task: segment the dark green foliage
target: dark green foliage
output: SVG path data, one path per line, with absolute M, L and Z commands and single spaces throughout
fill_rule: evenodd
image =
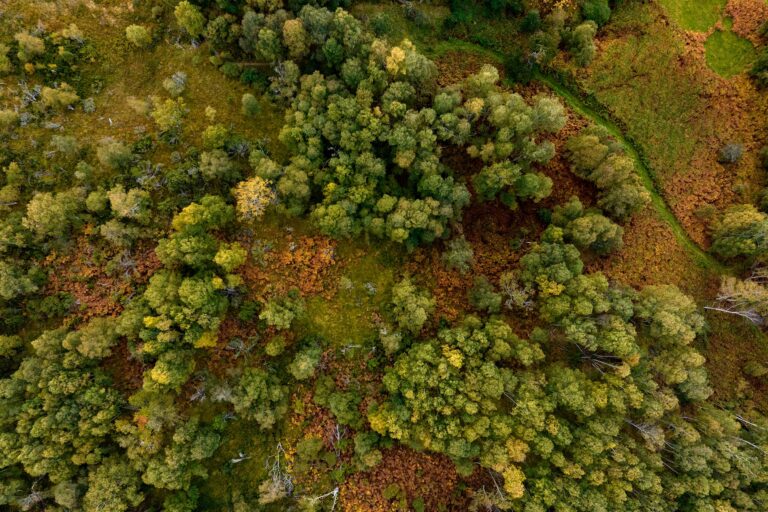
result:
M 522 48 L 512 48 L 505 57 L 504 64 L 505 73 L 507 78 L 514 83 L 527 84 L 532 80 L 534 73 L 537 68 L 537 65 Z
M 391 307 L 393 315 L 397 324 L 400 328 L 413 333 L 417 333 L 421 330 L 435 306 L 435 302 L 429 293 L 419 289 L 414 285 L 410 279 L 406 277 L 392 287 Z
M 599 26 L 605 25 L 608 21 L 611 15 L 611 10 L 608 0 L 583 0 L 581 4 L 581 11 L 585 19 L 593 21 Z
M 70 336 L 62 329 L 45 332 L 32 342 L 32 354 L 25 358 L 9 379 L 0 380 L 0 424 L 3 433 L 0 437 L 3 448 L 0 452 L 0 468 L 20 464 L 28 475 L 35 477 L 47 477 L 53 483 L 63 482 L 77 475 L 80 466 L 99 463 L 107 451 L 113 419 L 118 415 L 123 400 L 98 365 L 98 360 L 90 359 L 67 347 Z
M 502 298 L 501 294 L 497 293 L 494 287 L 485 276 L 476 276 L 473 285 L 468 294 L 469 302 L 476 310 L 493 314 L 499 312 L 501 308 Z
M 764 48 L 759 54 L 749 73 L 759 87 L 762 88 L 768 87 L 768 49 Z
M 533 33 L 540 29 L 542 25 L 541 15 L 537 9 L 532 9 L 526 13 L 521 23 L 520 30 L 525 33 Z
M 583 250 L 589 250 L 601 256 L 620 249 L 623 243 L 623 229 L 597 211 L 585 211 L 579 199 L 574 196 L 565 204 L 554 209 L 552 216 L 552 223 L 563 228 L 565 239 Z

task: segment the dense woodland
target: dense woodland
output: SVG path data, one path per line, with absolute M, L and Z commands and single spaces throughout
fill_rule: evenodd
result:
M 768 510 L 768 137 L 768 4 L 761 0 L 477 0 L 373 2 L 284 0 L 8 0 L 0 12 L 0 509 L 14 511 L 306 511 L 731 512 Z

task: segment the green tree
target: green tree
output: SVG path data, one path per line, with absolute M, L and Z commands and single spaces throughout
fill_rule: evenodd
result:
M 87 358 L 96 359 L 98 360 L 110 356 L 112 347 L 117 343 L 118 337 L 116 330 L 117 326 L 114 320 L 110 318 L 95 318 L 79 330 L 68 333 L 62 342 L 62 346 L 69 350 L 75 350 Z
M 768 215 L 759 211 L 752 205 L 745 204 L 732 206 L 725 210 L 712 227 L 712 233 L 713 241 L 711 250 L 724 258 L 731 258 L 744 257 L 750 260 L 760 257 L 765 251 L 768 232 Z
M 322 353 L 321 347 L 313 345 L 304 349 L 298 353 L 296 355 L 288 367 L 288 371 L 298 380 L 305 380 L 314 376 L 315 370 L 320 360 Z
M 416 334 L 420 331 L 435 307 L 435 302 L 428 292 L 420 290 L 411 282 L 410 278 L 406 277 L 392 286 L 390 303 L 395 320 L 400 328 L 410 332 Z
M 241 111 L 245 116 L 250 117 L 254 117 L 261 112 L 261 107 L 257 99 L 253 94 L 249 93 L 244 93 L 241 99 Z
M 149 32 L 144 26 L 132 24 L 125 28 L 125 33 L 126 39 L 133 45 L 138 48 L 146 48 L 151 44 L 152 40 Z
M 455 237 L 448 242 L 444 251 L 441 257 L 445 265 L 449 269 L 457 270 L 464 275 L 469 270 L 474 257 L 474 253 L 471 245 L 463 235 Z
M 491 314 L 499 313 L 501 309 L 502 299 L 502 295 L 496 292 L 495 288 L 485 276 L 478 276 L 474 278 L 473 285 L 468 292 L 468 298 L 471 305 L 478 311 L 484 311 Z
M 578 65 L 585 67 L 589 65 L 596 55 L 597 49 L 594 40 L 597 30 L 597 24 L 591 19 L 575 27 L 570 35 L 570 51 Z
M 174 490 L 190 490 L 192 479 L 196 477 L 206 478 L 208 474 L 204 464 L 205 460 L 212 456 L 221 442 L 221 426 L 218 422 L 210 425 L 201 424 L 197 418 L 192 418 L 175 429 L 170 442 L 162 451 L 147 461 L 142 477 L 145 483 L 161 489 Z
M 623 149 L 611 139 L 608 133 L 601 128 L 589 127 L 567 141 L 566 148 L 573 171 L 577 176 L 592 181 L 599 189 L 598 206 L 618 221 L 625 221 L 646 206 L 650 200 L 650 195 L 641 182 L 631 158 L 624 154 Z
M 26 214 L 22 222 L 24 227 L 30 230 L 40 238 L 51 237 L 65 237 L 80 221 L 79 214 L 84 202 L 84 191 L 78 188 L 74 188 L 69 190 L 53 194 L 49 192 L 36 192 L 26 207 Z
M 133 157 L 130 148 L 123 143 L 109 138 L 105 138 L 100 141 L 97 150 L 97 157 L 100 163 L 108 169 L 117 170 L 125 168 L 132 161 Z
M 121 459 L 117 456 L 112 456 L 93 468 L 88 474 L 88 488 L 83 498 L 83 511 L 88 512 L 96 512 L 106 510 L 121 512 L 131 510 L 142 502 L 144 497 L 141 491 L 141 482 L 138 474 L 127 461 Z
M 176 5 L 174 10 L 174 14 L 177 22 L 192 38 L 196 38 L 200 36 L 204 33 L 206 20 L 197 7 L 186 0 L 183 0 Z
M 289 388 L 281 383 L 279 379 L 273 374 L 257 368 L 249 368 L 244 371 L 232 396 L 232 402 L 237 413 L 250 420 L 255 420 L 263 430 L 271 429 L 288 411 Z
M 484 323 L 473 317 L 467 317 L 460 326 L 439 331 L 437 338 L 416 344 L 399 356 L 392 367 L 387 369 L 383 382 L 390 399 L 369 409 L 368 419 L 373 430 L 383 435 L 387 435 L 415 448 L 445 453 L 462 466 L 467 462 L 480 457 L 481 465 L 502 472 L 515 473 L 514 464 L 522 462 L 528 449 L 525 442 L 513 433 L 512 417 L 505 412 L 502 401 L 505 394 L 515 392 L 517 381 L 512 370 L 506 367 L 512 360 L 527 366 L 543 358 L 542 349 L 515 336 L 508 325 L 497 319 Z

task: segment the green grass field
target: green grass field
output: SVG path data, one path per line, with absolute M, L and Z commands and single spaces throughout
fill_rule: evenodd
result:
M 741 37 L 729 31 L 715 30 L 705 43 L 706 55 L 706 60 L 709 67 L 714 71 L 720 75 L 727 78 L 740 74 L 749 68 L 756 58 L 756 52 L 754 47 L 750 41 Z
M 701 32 L 705 32 L 717 22 L 728 0 L 659 0 L 670 19 L 679 25 L 683 29 Z

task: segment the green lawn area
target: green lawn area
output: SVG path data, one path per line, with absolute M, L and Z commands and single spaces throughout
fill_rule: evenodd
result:
M 719 20 L 721 13 L 728 0 L 658 0 L 663 7 L 670 19 L 684 29 L 705 32 Z
M 751 42 L 729 31 L 715 30 L 705 43 L 707 65 L 714 71 L 724 77 L 728 78 L 744 71 L 753 63 L 756 57 L 756 52 L 754 47 Z

